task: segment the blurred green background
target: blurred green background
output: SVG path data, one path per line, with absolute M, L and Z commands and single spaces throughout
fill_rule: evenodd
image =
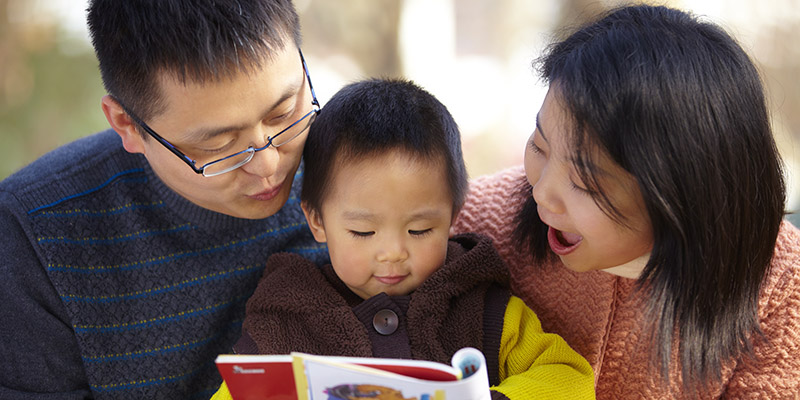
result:
M 95 59 L 88 42 L 61 19 L 62 15 L 53 9 L 49 14 L 34 6 L 41 1 L 0 0 L 0 133 L 2 140 L 0 147 L 0 179 L 51 149 L 92 132 L 103 129 L 108 126 L 99 107 L 101 97 L 104 93 L 99 77 Z M 76 1 L 72 7 L 84 7 L 81 1 Z
M 471 177 L 522 163 L 523 148 L 546 89 L 534 76 L 530 63 L 550 40 L 552 33 L 620 3 L 616 1 L 574 0 L 295 0 L 303 28 L 304 50 L 317 93 L 323 103 L 342 85 L 365 77 L 405 75 L 430 91 L 447 105 L 462 130 L 465 157 Z M 86 0 L 0 0 L 0 180 L 55 147 L 108 127 L 99 105 L 104 92 L 85 27 Z M 755 2 L 748 0 L 676 0 L 658 2 L 703 14 L 732 33 L 759 64 L 767 87 L 776 137 L 787 164 L 787 176 L 790 185 L 789 210 L 797 209 L 798 134 L 800 130 L 800 52 L 800 0 L 778 0 Z

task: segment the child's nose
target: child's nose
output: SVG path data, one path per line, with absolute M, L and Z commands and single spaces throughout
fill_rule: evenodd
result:
M 388 240 L 384 242 L 378 255 L 378 262 L 393 263 L 402 262 L 408 258 L 408 251 L 403 241 L 401 240 L 394 239 L 392 240 Z

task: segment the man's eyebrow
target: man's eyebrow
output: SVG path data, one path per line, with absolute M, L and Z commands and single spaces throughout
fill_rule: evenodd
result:
M 539 113 L 537 113 L 536 118 L 536 128 L 539 132 L 544 141 L 549 144 L 549 142 L 546 136 L 545 135 L 543 130 L 540 124 L 540 117 Z
M 229 132 L 233 132 L 246 129 L 250 125 L 234 125 L 205 128 L 201 128 L 194 131 L 190 131 L 185 134 L 186 142 L 200 143 L 204 141 L 212 139 L 218 136 Z M 295 84 L 288 86 L 282 95 L 272 104 L 268 106 L 260 118 L 263 120 L 279 105 L 298 93 L 302 89 L 303 83 L 306 81 L 304 75 L 302 80 L 299 85 Z

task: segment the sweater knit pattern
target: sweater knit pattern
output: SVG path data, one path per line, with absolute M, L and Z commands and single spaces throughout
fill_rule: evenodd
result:
M 18 201 L 19 218 L 51 282 L 60 297 L 77 340 L 89 385 L 95 398 L 207 398 L 221 383 L 214 361 L 217 355 L 228 351 L 240 335 L 246 301 L 253 292 L 269 255 L 278 251 L 294 251 L 321 263 L 327 259 L 326 249 L 313 241 L 298 203 L 300 171 L 287 204 L 274 216 L 261 220 L 238 219 L 201 208 L 172 192 L 153 172 L 143 157 L 124 152 L 115 133 L 108 131 L 78 141 L 55 152 L 3 182 L 2 190 L 13 194 Z
M 710 386 L 704 393 L 687 393 L 683 390 L 675 356 L 671 364 L 670 385 L 662 385 L 660 375 L 651 367 L 646 315 L 642 306 L 643 292 L 636 289 L 635 280 L 616 276 L 602 271 L 578 273 L 568 270 L 557 260 L 553 265 L 533 266 L 530 257 L 513 242 L 514 219 L 520 207 L 518 193 L 525 176 L 523 167 L 515 167 L 498 173 L 473 179 L 470 184 L 470 193 L 454 227 L 455 232 L 475 231 L 490 236 L 510 270 L 512 293 L 522 298 L 539 316 L 544 330 L 561 335 L 569 345 L 586 358 L 593 367 L 598 399 L 714 399 L 780 399 L 800 397 L 800 263 L 800 231 L 788 222 L 782 224 L 776 244 L 770 273 L 763 286 L 759 301 L 758 319 L 765 339 L 755 339 L 755 356 L 729 361 L 722 369 L 722 382 Z

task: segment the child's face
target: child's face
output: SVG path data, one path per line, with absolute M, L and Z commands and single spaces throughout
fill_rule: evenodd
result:
M 385 154 L 355 162 L 341 161 L 332 174 L 332 185 L 322 204 L 321 213 L 304 210 L 316 240 L 327 243 L 333 268 L 339 277 L 354 293 L 366 299 L 382 292 L 392 295 L 406 295 L 417 288 L 444 263 L 453 211 L 453 206 L 448 187 L 443 164 L 420 160 L 399 151 L 391 151 Z
M 618 273 L 633 277 L 638 276 L 649 258 L 653 243 L 652 228 L 644 206 L 643 198 L 633 176 L 612 161 L 607 155 L 596 152 L 592 160 L 599 169 L 598 177 L 602 189 L 625 218 L 626 226 L 622 226 L 605 214 L 585 189 L 571 160 L 572 151 L 567 140 L 571 131 L 565 109 L 552 88 L 547 95 L 538 116 L 537 128 L 531 136 L 525 154 L 525 168 L 541 220 L 549 226 L 548 239 L 550 247 L 568 268 L 577 271 L 599 270 L 615 267 Z

